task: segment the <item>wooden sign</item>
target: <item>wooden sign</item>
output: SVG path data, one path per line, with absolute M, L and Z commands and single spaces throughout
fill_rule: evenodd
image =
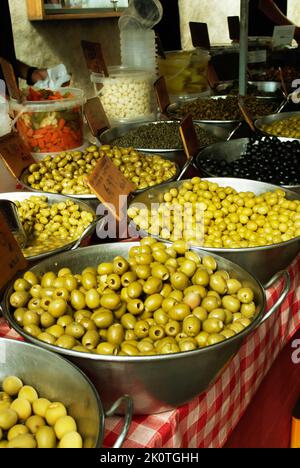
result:
M 164 77 L 160 77 L 154 84 L 154 86 L 157 98 L 158 103 L 162 114 L 166 113 L 167 110 L 170 105 L 170 100 L 167 88 L 166 82 Z
M 97 197 L 112 213 L 118 221 L 121 221 L 122 215 L 124 212 L 124 203 L 126 203 L 126 199 L 122 200 L 121 196 L 127 197 L 128 195 L 136 190 L 136 186 L 127 180 L 114 164 L 109 157 L 105 156 L 99 162 L 92 173 L 88 178 L 88 184 Z
M 0 211 L 0 290 L 5 287 L 10 280 L 12 280 L 16 273 L 26 268 L 27 266 L 27 262 L 18 244 L 13 235 L 10 231 L 6 219 Z
M 87 41 L 81 41 L 82 49 L 84 54 L 88 69 L 92 72 L 102 74 L 107 77 L 109 77 L 109 74 L 105 59 L 104 58 L 102 47 L 100 43 L 91 42 Z
M 180 129 L 180 133 L 186 155 L 188 160 L 192 160 L 197 154 L 199 149 L 198 137 L 194 126 L 192 116 L 188 115 L 181 123 Z
M 12 64 L 3 58 L 0 58 L 0 63 L 8 91 L 11 98 L 16 100 L 19 101 L 21 100 L 21 93 L 19 89 L 17 79 Z
M 25 169 L 27 169 L 31 164 L 35 164 L 35 161 L 32 156 L 29 149 L 26 145 L 21 138 L 18 133 L 13 132 L 0 138 L 0 154 L 5 164 L 14 177 L 19 179 Z
M 192 42 L 194 47 L 199 47 L 203 49 L 209 50 L 211 49 L 210 36 L 209 38 L 208 25 L 205 23 L 195 22 L 191 22 L 189 23 L 192 40 Z
M 97 137 L 106 130 L 110 129 L 110 124 L 103 107 L 99 98 L 95 97 L 96 98 L 89 99 L 84 106 L 84 110 L 88 125 L 91 132 L 93 136 Z
M 248 108 L 247 107 L 242 96 L 239 96 L 238 99 L 238 104 L 244 118 L 247 123 L 252 131 L 255 132 L 255 128 L 254 124 L 253 119 Z

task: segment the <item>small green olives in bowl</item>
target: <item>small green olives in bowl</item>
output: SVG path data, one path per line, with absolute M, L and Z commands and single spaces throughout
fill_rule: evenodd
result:
M 152 238 L 145 238 L 139 243 L 119 243 L 91 247 L 72 253 L 66 253 L 44 261 L 32 269 L 13 283 L 5 294 L 4 313 L 13 328 L 30 341 L 41 347 L 64 355 L 87 373 L 103 396 L 105 404 L 111 404 L 117 396 L 128 394 L 134 399 L 135 414 L 146 414 L 160 412 L 185 403 L 208 388 L 231 358 L 237 353 L 245 337 L 265 320 L 266 296 L 261 284 L 240 267 L 220 257 L 201 251 L 190 250 L 187 242 L 179 241 L 172 244 L 161 243 Z M 286 287 L 280 299 L 268 313 L 267 318 L 279 307 L 289 291 L 289 278 L 286 273 Z M 32 283 L 24 290 L 22 280 Z

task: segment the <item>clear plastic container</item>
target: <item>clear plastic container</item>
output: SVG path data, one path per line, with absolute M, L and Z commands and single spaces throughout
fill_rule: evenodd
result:
M 210 90 L 207 78 L 208 70 L 208 66 L 210 59 L 210 53 L 201 49 L 196 49 L 191 51 L 177 51 L 166 53 L 167 59 L 158 58 L 159 71 L 161 75 L 165 77 L 169 94 L 177 98 L 187 98 L 198 97 Z
M 75 149 L 82 146 L 84 142 L 83 123 L 83 110 L 84 96 L 83 91 L 73 88 L 61 88 L 57 90 L 63 97 L 63 99 L 35 101 L 26 101 L 19 103 L 13 99 L 10 103 L 10 107 L 14 111 L 17 130 L 23 139 L 28 145 L 32 153 L 56 153 Z
M 156 118 L 156 110 L 153 85 L 155 78 L 152 72 L 121 67 L 109 67 L 109 77 L 105 77 L 100 74 L 91 73 L 91 80 L 94 84 L 96 94 L 100 99 L 109 120 L 112 125 L 118 125 L 127 123 L 152 120 Z
M 151 71 L 153 74 L 157 74 L 156 46 L 155 33 L 153 30 L 141 30 L 127 29 L 123 31 L 122 30 L 120 35 L 121 43 L 121 52 L 122 66 L 128 68 L 146 70 Z

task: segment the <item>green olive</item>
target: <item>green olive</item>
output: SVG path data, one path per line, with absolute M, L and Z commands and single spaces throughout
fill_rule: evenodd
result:
M 193 284 L 201 286 L 206 287 L 209 285 L 210 279 L 208 272 L 206 270 L 198 268 L 195 274 L 192 279 Z
M 29 301 L 30 300 L 30 296 L 28 292 L 26 291 L 17 291 L 19 292 L 14 292 L 10 297 L 10 303 L 12 307 L 16 308 L 16 309 L 25 307 Z
M 237 292 L 242 288 L 242 285 L 238 280 L 230 278 L 227 282 L 228 292 L 229 295 L 233 295 L 238 293 Z
M 37 325 L 31 324 L 24 327 L 24 331 L 30 335 L 36 338 L 43 332 L 41 330 Z
M 82 285 L 86 290 L 95 289 L 97 286 L 97 279 L 95 275 L 89 272 L 86 272 L 82 274 L 82 277 L 81 281 Z
M 97 348 L 97 354 L 104 355 L 115 355 L 117 347 L 112 343 L 104 342 L 102 343 L 100 343 Z
M 242 288 L 238 291 L 237 296 L 238 300 L 243 304 L 248 304 L 252 303 L 254 299 L 254 295 L 253 291 L 249 288 Z
M 97 310 L 96 310 L 92 316 L 91 315 L 91 320 L 95 323 L 96 327 L 100 329 L 106 329 L 110 327 L 114 322 L 114 317 L 113 312 L 107 309 L 101 308 Z
M 199 335 L 196 336 L 195 339 L 197 343 L 200 348 L 203 348 L 207 346 L 208 338 L 209 338 L 209 334 L 206 332 L 200 332 Z
M 217 268 L 217 263 L 215 259 L 213 257 L 209 256 L 206 256 L 202 258 L 202 265 L 205 267 L 209 270 L 215 271 Z
M 145 338 L 149 336 L 149 332 L 150 328 L 149 324 L 144 320 L 137 321 L 134 328 L 134 332 L 139 339 Z
M 64 315 L 57 320 L 57 324 L 65 328 L 73 323 L 73 317 L 72 317 L 69 315 Z
M 31 287 L 31 284 L 27 281 L 25 279 L 19 278 L 21 279 L 17 279 L 14 284 L 14 290 L 17 291 L 26 291 L 26 292 L 30 291 Z
M 135 273 L 139 279 L 147 280 L 151 275 L 151 270 L 150 265 L 138 265 L 135 269 Z
M 53 284 L 57 277 L 56 277 L 55 273 L 51 272 L 49 272 L 44 274 L 41 280 L 41 284 L 42 288 L 49 288 L 53 287 Z
M 193 351 L 197 349 L 197 342 L 193 340 L 189 339 L 184 339 L 179 341 L 179 347 L 181 352 L 186 352 Z
M 99 308 L 100 306 L 101 301 L 101 297 L 99 293 L 96 289 L 89 289 L 85 296 L 85 300 L 86 306 L 90 309 L 94 310 Z
M 116 346 L 120 346 L 124 339 L 125 334 L 123 326 L 120 324 L 115 324 L 110 327 L 109 327 L 107 335 L 107 341 L 112 344 Z
M 190 316 L 186 318 L 185 318 L 183 322 L 183 326 L 182 331 L 188 335 L 188 337 L 195 337 L 200 333 L 201 329 L 201 321 L 195 316 Z
M 118 320 L 120 320 L 125 313 L 126 313 L 127 309 L 127 304 L 125 302 L 121 302 L 121 304 L 119 308 L 115 310 L 114 311 L 114 317 Z
M 31 286 L 38 284 L 38 279 L 36 275 L 32 272 L 29 271 L 25 273 L 23 277 Z
M 170 279 L 171 281 L 172 286 L 176 289 L 183 291 L 188 287 L 189 283 L 189 278 L 183 273 L 179 271 L 175 272 L 177 273 L 172 274 Z
M 17 323 L 22 326 L 23 326 L 23 319 L 24 315 L 27 311 L 27 309 L 23 308 L 19 308 L 14 311 L 14 318 Z
M 185 274 L 188 278 L 192 278 L 194 275 L 197 269 L 197 265 L 194 261 L 186 259 L 182 264 L 180 267 L 180 271 Z
M 146 282 L 144 285 L 143 290 L 145 294 L 150 295 L 156 294 L 160 293 L 163 287 L 163 281 L 158 278 L 150 277 Z
M 214 345 L 222 342 L 225 341 L 225 337 L 221 334 L 212 334 L 208 337 L 207 344 L 208 342 L 208 346 Z
M 219 305 L 219 303 L 216 297 L 212 296 L 206 296 L 208 297 L 204 298 L 201 304 L 201 308 L 202 307 L 209 313 L 216 309 L 218 309 Z
M 67 302 L 63 299 L 57 299 L 53 301 L 52 300 L 48 308 L 48 312 L 55 318 L 58 318 L 63 316 L 66 314 L 68 307 L 68 306 Z
M 254 317 L 256 313 L 256 306 L 254 302 L 253 302 L 249 304 L 242 304 L 241 308 L 241 312 L 244 317 L 250 319 Z
M 211 334 L 216 334 L 220 333 L 223 329 L 224 327 L 223 322 L 217 319 L 207 319 L 207 320 L 203 322 L 202 327 L 203 327 L 203 331 L 208 333 Z
M 68 275 L 64 277 L 65 279 L 65 287 L 68 291 L 72 293 L 74 291 L 75 291 L 78 286 L 78 285 L 77 281 L 75 277 L 71 275 Z
M 200 306 L 193 310 L 192 314 L 196 317 L 202 322 L 206 320 L 208 317 L 208 312 L 204 308 Z
M 72 290 L 71 293 L 71 304 L 73 308 L 77 311 L 84 309 L 86 306 L 86 304 L 85 295 L 81 292 L 77 290 Z
M 236 298 L 232 296 L 225 296 L 224 298 L 223 296 L 222 303 L 224 308 L 233 313 L 236 313 L 240 311 L 241 305 L 240 301 Z
M 144 310 L 144 302 L 138 299 L 134 299 L 136 300 L 130 300 L 127 305 L 128 312 L 135 316 L 138 315 L 142 314 Z
M 224 295 L 227 293 L 228 289 L 226 280 L 221 276 L 217 274 L 215 274 L 210 277 L 210 282 L 209 284 L 211 289 L 219 294 Z
M 50 327 L 46 329 L 46 332 L 51 335 L 55 338 L 57 339 L 62 336 L 63 336 L 65 332 L 63 327 L 59 325 L 55 324 L 56 325 L 50 326 Z
M 181 331 L 181 327 L 180 323 L 176 320 L 172 320 L 168 322 L 165 327 L 165 332 L 167 336 L 172 337 L 176 337 Z
M 232 330 L 228 329 L 224 329 L 221 333 L 222 337 L 223 336 L 227 339 L 229 339 L 235 336 L 237 334 Z
M 181 303 L 177 303 L 179 304 L 175 304 L 169 311 L 168 314 L 171 320 L 182 321 L 191 314 L 191 310 L 189 306 L 187 304 Z
M 158 326 L 164 326 L 168 323 L 169 319 L 169 318 L 166 312 L 161 308 L 161 309 L 156 310 L 153 315 L 154 319 Z
M 207 291 L 203 286 L 197 285 L 192 285 L 194 286 L 189 286 L 184 292 L 185 296 L 189 295 L 191 293 L 198 294 L 203 300 L 207 295 Z
M 122 345 L 122 350 L 125 355 L 132 356 L 137 356 L 139 355 L 139 351 L 136 347 L 131 344 L 127 342 L 124 342 Z
M 42 296 L 42 289 L 41 285 L 37 284 L 36 284 L 32 286 L 29 292 L 30 292 L 30 295 L 34 298 L 41 298 Z
M 154 325 L 152 327 L 151 325 L 149 332 L 149 336 L 153 341 L 157 341 L 163 339 L 165 336 L 165 331 L 163 327 L 162 326 Z
M 216 309 L 209 313 L 209 314 L 208 318 L 212 319 L 216 319 L 221 321 L 225 323 L 226 321 L 226 311 L 223 309 Z
M 90 350 L 94 350 L 99 344 L 100 340 L 99 333 L 95 330 L 91 330 L 86 332 L 82 339 L 82 343 L 84 347 Z
M 39 340 L 51 345 L 54 345 L 56 340 L 54 336 L 49 334 L 49 333 L 44 332 L 37 336 Z
M 55 299 L 65 299 L 63 300 L 68 301 L 70 299 L 70 295 L 69 291 L 65 288 L 62 287 L 55 290 L 53 297 Z
M 69 335 L 65 335 L 65 334 L 61 336 L 56 340 L 56 346 L 66 349 L 71 349 L 76 345 L 76 341 L 74 337 Z
M 137 348 L 141 355 L 144 355 L 145 353 L 152 352 L 154 351 L 154 347 L 153 344 L 147 341 L 143 340 L 141 340 L 138 344 Z
M 125 330 L 134 330 L 137 322 L 137 320 L 135 316 L 129 313 L 128 313 L 124 315 L 123 316 L 121 319 L 121 323 Z
M 127 289 L 127 293 L 130 299 L 139 299 L 143 292 L 143 288 L 141 284 L 137 281 L 135 281 L 128 285 Z
M 116 257 L 113 262 L 113 272 L 118 275 L 122 275 L 128 271 L 129 269 L 129 265 L 127 261 L 127 260 L 122 257 Z
M 170 275 L 169 271 L 164 265 L 158 264 L 159 265 L 155 265 L 151 270 L 151 275 L 154 277 L 159 279 L 163 281 L 168 281 L 169 277 L 170 279 Z
M 108 276 L 107 280 L 107 284 L 110 289 L 114 291 L 118 291 L 121 287 L 121 280 L 120 276 L 115 274 L 112 274 Z
M 233 331 L 237 334 L 241 333 L 245 328 L 241 323 L 237 322 L 233 323 L 228 326 L 229 329 Z
M 86 331 L 84 327 L 80 324 L 80 323 L 74 322 L 66 326 L 65 333 L 67 335 L 69 335 L 75 338 L 76 339 L 81 339 L 84 335 Z
M 188 292 L 190 293 L 186 294 L 183 300 L 184 303 L 188 305 L 192 309 L 190 310 L 194 310 L 199 307 L 202 301 L 202 297 L 197 293 L 193 292 Z
M 155 294 L 148 297 L 147 298 L 144 303 L 145 309 L 146 311 L 150 312 L 154 312 L 159 309 L 160 309 L 161 306 L 163 301 L 163 297 L 159 294 Z
M 79 322 L 84 318 L 90 319 L 92 315 L 92 313 L 90 311 L 86 310 L 82 309 L 84 310 L 80 310 L 76 312 L 75 311 L 74 318 L 76 322 Z
M 132 283 L 136 281 L 138 277 L 137 273 L 132 271 L 127 271 L 129 272 L 124 273 L 121 278 L 121 283 L 123 287 L 127 287 Z
M 25 312 L 23 318 L 23 326 L 31 325 L 31 324 L 39 326 L 40 324 L 40 319 L 39 315 L 35 312 L 31 310 L 29 310 Z
M 111 292 L 102 296 L 100 301 L 101 307 L 103 307 L 110 310 L 117 310 L 121 305 L 121 299 L 119 295 L 114 292 Z

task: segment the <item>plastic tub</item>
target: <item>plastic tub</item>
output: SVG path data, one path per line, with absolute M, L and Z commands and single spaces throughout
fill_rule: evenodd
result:
M 83 112 L 84 94 L 80 89 L 68 88 L 61 88 L 57 90 L 64 98 L 59 99 L 35 101 L 27 101 L 20 103 L 14 100 L 11 101 L 10 105 L 16 116 L 16 126 L 19 133 L 23 139 L 28 145 L 32 153 L 56 153 L 74 149 L 82 146 L 84 142 L 83 125 Z
M 209 86 L 207 78 L 208 66 L 210 60 L 210 56 L 209 52 L 200 49 L 196 49 L 191 51 L 177 51 L 166 53 L 166 59 L 159 58 L 158 62 L 160 74 L 165 77 L 169 94 L 176 97 L 185 98 L 199 97 L 203 93 L 209 90 Z
M 109 67 L 109 77 L 105 77 L 100 74 L 91 73 L 91 80 L 94 84 L 96 94 L 100 99 L 109 120 L 112 125 L 117 125 L 125 123 L 155 120 L 156 112 L 153 84 L 155 78 L 151 72 L 142 70 L 138 70 L 122 67 Z

